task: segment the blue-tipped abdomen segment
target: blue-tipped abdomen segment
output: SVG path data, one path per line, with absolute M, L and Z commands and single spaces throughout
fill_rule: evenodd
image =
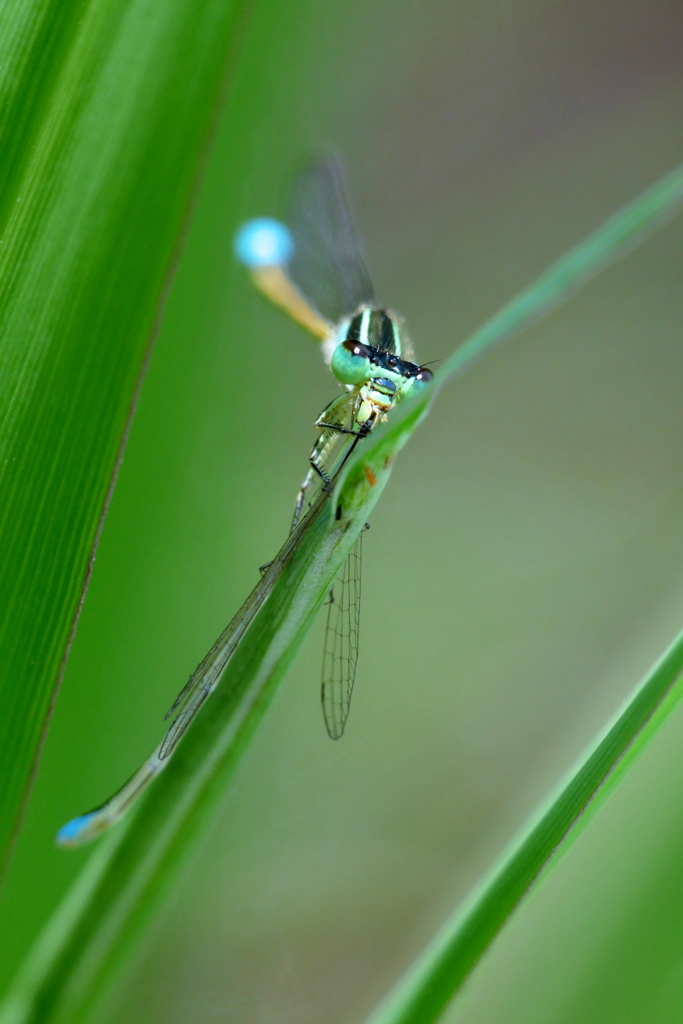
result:
M 287 264 L 293 255 L 294 245 L 291 233 L 285 225 L 273 218 L 258 218 L 245 223 L 237 233 L 235 239 L 235 251 L 240 261 L 251 269 Z
M 65 847 L 75 847 L 97 838 L 120 820 L 168 763 L 168 758 L 160 758 L 161 744 L 148 759 L 118 792 L 113 795 L 105 804 L 70 821 L 59 830 L 57 837 L 58 844 Z
M 285 225 L 273 218 L 258 218 L 245 223 L 235 236 L 235 249 L 237 257 L 250 270 L 253 282 L 267 297 L 320 339 L 329 339 L 334 332 L 334 325 L 314 309 L 289 277 L 288 267 L 295 248 L 291 233 Z
M 89 838 L 88 829 L 92 823 L 98 816 L 98 812 L 94 811 L 80 816 L 71 820 L 60 829 L 57 835 L 57 841 L 59 845 L 67 847 L 79 845 Z

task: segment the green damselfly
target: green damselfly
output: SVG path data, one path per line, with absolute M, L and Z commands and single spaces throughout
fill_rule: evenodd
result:
M 309 468 L 297 496 L 290 534 L 274 561 L 264 568 L 262 578 L 181 691 L 166 717 L 173 719 L 161 744 L 127 783 L 103 805 L 67 823 L 57 835 L 60 845 L 75 846 L 93 839 L 121 819 L 165 766 L 198 712 L 218 684 L 237 647 L 257 613 L 269 597 L 283 567 L 298 543 L 298 530 L 312 505 L 331 489 L 335 478 L 359 442 L 368 435 L 397 403 L 432 379 L 431 371 L 414 363 L 400 318 L 378 305 L 360 251 L 337 163 L 328 157 L 309 162 L 297 175 L 292 186 L 289 227 L 270 219 L 260 219 L 243 226 L 236 239 L 237 254 L 250 270 L 255 284 L 273 301 L 320 339 L 325 356 L 344 391 L 325 407 L 315 423 L 320 435 L 309 456 Z M 348 715 L 357 662 L 360 606 L 361 540 L 360 536 L 331 591 L 328 603 L 321 695 L 325 724 L 331 739 L 342 736 Z

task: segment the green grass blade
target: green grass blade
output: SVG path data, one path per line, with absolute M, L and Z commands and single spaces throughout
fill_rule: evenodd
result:
M 682 632 L 645 678 L 634 696 L 575 770 L 526 827 L 493 869 L 444 927 L 386 1000 L 368 1019 L 367 1024 L 427 1024 L 439 1018 L 570 832 L 576 838 L 578 821 L 585 825 L 584 813 L 599 792 L 602 803 L 683 699 L 683 636 Z M 595 812 L 597 800 L 590 809 Z
M 273 696 L 277 686 L 300 647 L 340 567 L 365 524 L 390 474 L 391 462 L 384 451 L 358 480 L 344 485 L 333 497 L 323 495 L 302 525 L 296 549 L 284 559 L 283 569 L 266 604 L 258 613 L 210 700 L 210 714 L 199 715 L 169 764 L 141 802 L 138 810 L 106 837 L 42 937 L 0 1011 L 1 1024 L 35 1022 L 70 1021 L 86 1015 L 131 949 L 155 906 L 172 881 L 182 859 L 201 833 L 201 828 L 248 745 Z
M 301 644 L 337 570 L 366 521 L 385 484 L 393 462 L 426 411 L 430 397 L 407 404 L 400 417 L 365 445 L 336 487 L 332 502 L 322 502 L 308 521 L 299 546 L 235 654 L 210 704 L 210 714 L 200 714 L 168 768 L 149 791 L 137 814 L 96 850 L 94 862 L 42 938 L 4 1008 L 3 1024 L 62 1021 L 77 1019 L 92 1005 L 132 946 L 192 844 L 196 841 L 212 807 L 250 741 L 276 687 Z M 549 291 L 545 277 L 495 318 L 477 355 L 539 315 L 548 306 L 550 291 L 556 303 L 599 265 L 622 250 L 628 240 L 632 245 L 657 221 L 681 203 L 683 171 L 679 171 L 673 187 L 653 205 L 645 195 L 596 234 L 547 275 L 555 282 Z M 647 699 L 634 701 L 628 721 L 633 739 L 667 688 L 662 680 L 673 671 L 671 658 L 644 691 Z M 602 747 L 598 769 L 591 759 L 588 778 L 581 774 L 583 797 L 603 768 L 603 779 L 630 741 L 624 732 Z M 432 983 L 421 974 L 420 991 L 424 993 Z M 441 377 L 455 371 L 450 361 Z M 472 964 L 479 955 L 473 947 Z M 614 232 L 614 224 L 627 226 Z
M 5 6 L 0 44 L 0 123 L 3 133 L 0 202 L 0 590 L 4 598 L 0 628 L 0 869 L 15 834 L 78 612 L 100 523 L 127 425 L 225 77 L 230 47 L 237 42 L 249 0 L 85 0 L 18 0 Z
M 451 379 L 465 371 L 478 359 L 565 300 L 604 268 L 647 238 L 655 229 L 668 221 L 679 209 L 683 201 L 683 166 L 680 166 L 623 208 L 590 236 L 554 264 L 530 286 L 518 295 L 483 326 L 445 362 L 438 372 L 439 382 Z
M 435 382 L 421 401 L 425 410 L 442 384 L 461 375 L 480 359 L 565 301 L 577 290 L 608 265 L 648 238 L 657 227 L 665 223 L 678 212 L 683 202 L 683 165 L 666 176 L 621 210 L 590 236 L 554 264 L 531 285 L 516 296 L 480 328 L 448 358 L 435 375 Z M 369 445 L 383 443 L 383 438 L 403 433 L 402 418 L 409 414 L 398 412 L 387 427 L 378 432 L 358 453 L 354 461 L 360 464 L 369 452 Z

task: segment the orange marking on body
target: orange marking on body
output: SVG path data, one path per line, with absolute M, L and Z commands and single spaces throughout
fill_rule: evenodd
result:
M 378 482 L 376 475 L 370 467 L 366 465 L 364 468 L 364 471 L 367 479 L 371 486 L 376 486 Z

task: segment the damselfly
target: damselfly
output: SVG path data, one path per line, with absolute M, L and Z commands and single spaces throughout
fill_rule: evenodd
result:
M 322 340 L 324 353 L 336 378 L 346 389 L 324 409 L 314 424 L 321 433 L 310 455 L 310 467 L 298 494 L 292 524 L 293 530 L 311 499 L 316 484 L 327 489 L 362 437 L 366 437 L 398 402 L 433 378 L 430 370 L 415 363 L 399 316 L 379 306 L 359 248 L 338 165 L 327 157 L 307 164 L 297 177 L 292 191 L 290 231 L 276 221 L 266 219 L 249 222 L 236 238 L 239 257 L 250 269 L 255 283 L 267 296 Z M 331 739 L 341 738 L 348 714 L 357 664 L 360 608 L 361 534 L 329 596 L 321 694 L 325 723 Z
M 282 567 L 297 543 L 298 526 L 321 492 L 329 492 L 338 473 L 356 447 L 398 402 L 433 378 L 431 371 L 412 362 L 412 354 L 399 317 L 378 305 L 362 259 L 337 164 L 327 157 L 308 163 L 296 177 L 292 188 L 289 227 L 269 219 L 254 220 L 243 227 L 236 239 L 237 255 L 249 268 L 256 284 L 268 297 L 321 340 L 325 356 L 344 391 L 328 404 L 315 422 L 320 435 L 309 456 L 310 466 L 298 493 L 289 538 L 275 560 L 266 567 L 262 579 L 189 680 L 166 716 L 174 718 L 162 743 L 123 788 L 100 807 L 67 823 L 59 832 L 57 841 L 66 846 L 78 845 L 98 836 L 122 817 L 164 767 L 209 695 L 215 690 L 237 646 L 270 594 Z M 330 738 L 342 736 L 348 715 L 357 664 L 360 605 L 361 540 L 360 536 L 329 596 L 321 694 L 325 722 Z

